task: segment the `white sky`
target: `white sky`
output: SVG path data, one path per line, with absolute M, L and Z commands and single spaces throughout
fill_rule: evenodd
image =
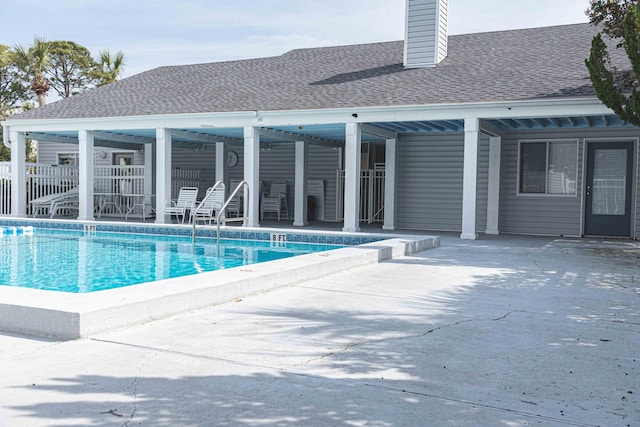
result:
M 95 57 L 101 49 L 125 52 L 125 77 L 159 66 L 221 61 L 278 55 L 296 48 L 328 46 L 396 40 L 404 38 L 404 18 L 405 0 L 124 0 L 0 0 L 0 44 L 28 46 L 36 35 L 49 40 L 70 40 L 87 47 Z M 585 11 L 589 5 L 589 0 L 449 0 L 449 34 L 458 34 L 587 22 Z

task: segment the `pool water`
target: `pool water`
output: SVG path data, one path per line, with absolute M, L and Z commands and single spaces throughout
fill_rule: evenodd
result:
M 344 247 L 340 245 L 333 245 L 262 241 L 221 239 L 218 245 L 215 239 L 198 238 L 194 245 L 190 237 L 101 232 L 90 235 L 77 231 L 42 229 L 35 228 L 21 233 L 0 233 L 0 285 L 78 293 L 84 293 L 121 287 L 247 265 Z

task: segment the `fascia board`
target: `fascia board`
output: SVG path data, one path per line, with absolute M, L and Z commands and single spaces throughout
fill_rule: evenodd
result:
M 34 119 L 14 120 L 8 119 L 0 123 L 4 126 L 10 126 L 12 131 L 62 131 L 85 130 L 111 130 L 173 128 L 241 128 L 246 126 L 267 127 L 301 125 L 347 123 L 362 123 L 431 120 L 452 120 L 468 118 L 494 119 L 507 118 L 552 117 L 602 115 L 615 114 L 596 98 L 568 99 L 535 100 L 503 102 L 392 106 L 361 107 L 333 109 L 261 111 L 226 113 L 211 113 L 74 119 Z

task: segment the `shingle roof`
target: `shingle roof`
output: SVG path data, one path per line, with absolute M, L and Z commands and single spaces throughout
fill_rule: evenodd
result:
M 404 69 L 403 64 L 403 42 L 399 41 L 323 48 L 297 49 L 276 57 L 191 65 L 160 67 L 84 93 L 24 113 L 11 119 L 77 118 L 165 114 L 267 110 L 285 110 L 501 101 L 565 97 L 595 96 L 584 62 L 588 56 L 591 40 L 597 29 L 587 23 L 552 27 L 449 36 L 447 58 L 434 68 Z M 611 54 L 620 56 L 620 50 Z

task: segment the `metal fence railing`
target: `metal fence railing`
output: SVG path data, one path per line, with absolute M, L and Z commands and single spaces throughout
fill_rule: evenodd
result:
M 359 221 L 369 223 L 384 223 L 384 200 L 385 172 L 384 168 L 375 168 L 377 169 L 361 170 L 360 177 L 360 216 Z M 344 199 L 345 171 L 341 169 L 337 169 L 337 176 L 336 208 L 338 221 L 344 220 Z

